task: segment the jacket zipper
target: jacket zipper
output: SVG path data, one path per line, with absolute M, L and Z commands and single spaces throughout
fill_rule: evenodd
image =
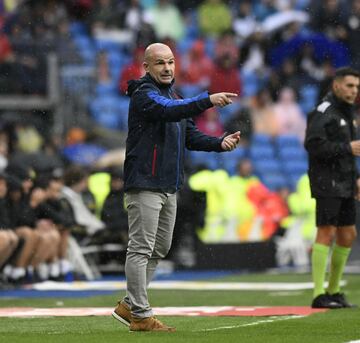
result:
M 157 153 L 157 145 L 156 143 L 153 149 L 153 153 L 152 166 L 152 176 L 155 176 L 156 171 L 156 167 Z

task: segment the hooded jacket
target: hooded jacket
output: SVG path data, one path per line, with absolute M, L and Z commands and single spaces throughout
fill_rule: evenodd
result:
M 356 133 L 352 106 L 338 99 L 333 93 L 329 93 L 308 117 L 307 127 L 305 141 L 305 147 L 309 154 L 309 168 L 308 172 L 309 176 L 312 196 L 316 198 L 321 197 L 337 197 L 348 198 L 354 196 L 356 189 L 356 179 L 358 174 L 354 157 L 351 150 L 350 142 L 356 139 Z
M 148 73 L 145 76 L 138 80 L 132 80 L 128 82 L 128 94 L 131 98 L 129 107 L 128 128 L 128 135 L 126 143 L 126 156 L 124 166 L 124 190 L 147 190 L 174 193 L 182 186 L 184 177 L 184 159 L 185 147 L 190 150 L 213 151 L 220 152 L 222 139 L 205 135 L 197 129 L 191 117 L 196 116 L 212 106 L 208 93 L 204 92 L 193 98 L 181 99 L 175 94 L 171 85 L 158 84 Z

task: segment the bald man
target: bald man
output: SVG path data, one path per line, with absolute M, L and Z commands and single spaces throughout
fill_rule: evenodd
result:
M 176 213 L 176 193 L 183 184 L 184 174 L 184 158 L 185 148 L 192 150 L 221 152 L 235 149 L 240 139 L 240 131 L 221 138 L 207 136 L 197 129 L 192 118 L 197 116 L 212 106 L 228 106 L 237 94 L 224 92 L 210 95 L 204 92 L 195 97 L 184 99 L 179 98 L 173 89 L 175 66 L 174 54 L 167 45 L 156 43 L 146 47 L 143 65 L 146 72 L 145 76 L 138 80 L 128 81 L 128 94 L 131 98 L 129 107 L 128 132 L 124 170 L 124 180 L 125 200 L 128 212 L 129 238 L 125 268 L 127 283 L 126 296 L 119 302 L 112 315 L 118 320 L 129 327 L 131 331 L 161 331 L 174 332 L 175 328 L 167 326 L 153 316 L 153 312 L 148 300 L 147 288 L 154 274 L 158 262 L 167 255 L 171 245 Z

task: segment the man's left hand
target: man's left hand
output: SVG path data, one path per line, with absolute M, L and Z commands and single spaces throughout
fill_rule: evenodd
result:
M 240 131 L 238 131 L 229 135 L 225 136 L 221 144 L 221 148 L 225 151 L 230 151 L 235 149 L 240 140 Z

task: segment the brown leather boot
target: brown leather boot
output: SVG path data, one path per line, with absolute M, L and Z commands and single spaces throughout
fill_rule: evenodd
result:
M 117 306 L 112 313 L 112 316 L 123 324 L 129 326 L 130 326 L 131 318 L 131 311 L 128 305 L 125 303 L 121 301 L 119 301 Z
M 152 317 L 144 318 L 136 318 L 132 317 L 132 320 L 130 326 L 130 331 L 154 331 L 171 332 L 175 332 L 177 328 L 173 327 L 170 327 L 164 324 L 153 316 Z

